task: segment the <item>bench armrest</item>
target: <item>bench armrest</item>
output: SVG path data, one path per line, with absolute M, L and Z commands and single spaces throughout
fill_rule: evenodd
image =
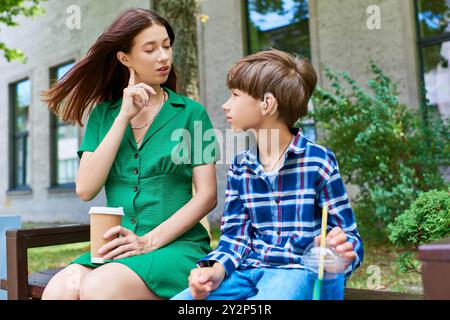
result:
M 90 225 L 65 225 L 63 226 L 50 227 L 42 228 L 28 229 L 8 230 L 6 233 L 7 241 L 20 242 L 27 248 L 33 248 L 80 242 L 89 241 L 90 237 Z

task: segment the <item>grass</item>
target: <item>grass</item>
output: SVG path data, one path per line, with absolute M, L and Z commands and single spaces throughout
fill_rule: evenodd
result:
M 403 252 L 390 243 L 372 245 L 366 242 L 364 244 L 365 255 L 363 263 L 352 275 L 347 283 L 347 287 L 362 289 L 370 289 L 388 291 L 407 293 L 423 293 L 422 279 L 420 273 L 399 273 L 395 261 L 399 253 Z M 379 281 L 376 280 L 377 273 L 379 276 Z
M 28 254 L 29 272 L 31 273 L 47 269 L 54 268 L 63 267 L 67 266 L 70 262 L 83 253 L 90 250 L 89 242 L 85 242 L 83 243 L 79 243 L 38 248 L 29 249 Z
M 28 268 L 30 273 L 32 273 L 52 268 L 64 267 L 74 259 L 83 253 L 89 250 L 89 242 L 82 242 L 84 243 L 79 243 L 36 248 L 28 249 Z M 50 227 L 69 224 L 68 222 L 60 221 L 59 222 L 45 223 L 24 222 L 22 225 L 22 229 L 28 229 Z
M 365 255 L 363 264 L 356 270 L 347 283 L 347 287 L 363 289 L 369 289 L 389 291 L 409 293 L 423 293 L 421 275 L 416 273 L 399 273 L 396 267 L 395 260 L 397 256 L 401 251 L 391 244 L 379 244 L 371 245 L 365 241 Z M 30 249 L 28 254 L 29 260 L 29 272 L 35 272 L 50 268 L 64 267 L 74 259 L 83 253 L 89 250 L 89 242 Z M 217 245 L 219 236 L 219 230 L 213 228 L 211 245 L 214 249 Z M 31 224 L 24 224 L 24 227 L 34 227 L 43 225 Z M 379 282 L 376 278 L 378 272 L 379 276 Z

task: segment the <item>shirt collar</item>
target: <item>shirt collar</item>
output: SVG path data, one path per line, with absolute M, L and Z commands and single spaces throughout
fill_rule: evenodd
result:
M 182 106 L 182 107 L 186 106 L 186 102 L 183 96 L 177 94 L 177 93 L 166 87 L 162 87 L 168 94 L 168 99 L 169 103 L 173 106 Z M 109 107 L 110 109 L 114 109 L 120 106 L 122 102 L 122 98 L 121 98 L 111 103 Z
M 286 153 L 291 154 L 301 155 L 305 150 L 307 142 L 308 144 L 308 139 L 304 135 L 300 128 L 290 128 L 289 131 L 295 135 L 294 140 L 290 144 L 287 149 Z M 256 164 L 258 156 L 258 150 L 256 140 L 254 135 L 249 135 L 249 147 L 245 152 L 240 162 L 242 164 L 246 164 L 249 166 Z

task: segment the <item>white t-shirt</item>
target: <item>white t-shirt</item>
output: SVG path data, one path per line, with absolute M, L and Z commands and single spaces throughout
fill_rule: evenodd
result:
M 279 172 L 279 168 L 275 170 L 270 172 L 265 172 L 265 174 L 268 178 L 273 188 L 275 188 L 276 177 L 278 176 Z
M 278 165 L 273 170 L 269 172 L 265 172 L 265 174 L 268 178 L 273 188 L 275 188 L 275 183 L 277 175 L 278 176 L 280 168 L 283 166 L 284 162 L 284 161 L 280 163 L 278 163 Z M 281 156 L 281 158 L 283 158 L 289 146 L 292 142 L 294 138 L 292 137 L 290 142 Z

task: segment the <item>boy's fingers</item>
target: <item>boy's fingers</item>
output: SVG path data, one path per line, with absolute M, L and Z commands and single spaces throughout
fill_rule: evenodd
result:
M 194 297 L 194 295 L 198 297 L 204 297 L 208 295 L 211 290 L 211 287 L 201 284 L 196 281 L 192 281 L 194 282 L 190 282 L 190 289 L 193 294 Z
M 343 255 L 344 258 L 350 261 L 353 261 L 356 257 L 357 256 L 355 252 L 353 251 L 348 251 L 350 252 L 345 252 Z
M 197 282 L 198 281 L 192 281 L 194 282 L 190 282 L 190 285 L 191 291 L 196 292 L 194 293 L 198 294 L 204 293 L 203 285 Z
M 198 276 L 197 278 L 200 283 L 204 284 L 208 281 L 209 281 L 213 278 L 214 274 L 213 272 L 214 272 L 212 268 L 206 268 L 199 270 L 202 272 L 198 272 Z
M 327 235 L 326 239 L 327 241 L 331 240 L 331 238 L 335 237 L 337 235 L 342 232 L 342 229 L 340 227 L 336 227 L 332 229 Z
M 320 245 L 320 239 L 321 237 L 320 236 L 316 236 L 314 240 L 315 245 L 318 246 Z
M 205 290 L 205 283 L 201 281 L 200 281 L 202 274 L 203 273 L 199 271 L 204 271 L 200 269 L 198 270 L 194 270 L 189 278 L 189 282 L 192 288 L 196 290 L 198 292 L 204 292 Z
M 336 247 L 336 251 L 340 253 L 346 252 L 347 251 L 351 251 L 353 250 L 353 246 L 352 243 L 349 242 L 345 242 L 345 243 Z
M 341 245 L 342 244 L 346 242 L 347 242 L 347 234 L 343 232 L 335 236 L 329 240 L 330 245 L 335 246 Z

